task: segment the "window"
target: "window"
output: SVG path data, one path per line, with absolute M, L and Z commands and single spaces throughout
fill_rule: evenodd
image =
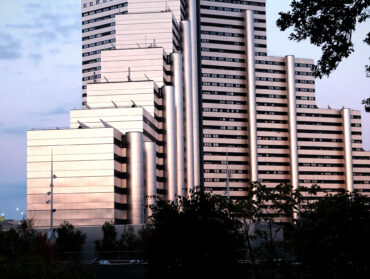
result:
M 96 0 L 96 4 L 99 4 L 100 2 L 100 0 Z
M 87 6 L 86 2 L 84 5 L 83 3 L 83 7 L 86 8 Z
M 90 6 L 93 6 L 93 2 L 90 2 Z

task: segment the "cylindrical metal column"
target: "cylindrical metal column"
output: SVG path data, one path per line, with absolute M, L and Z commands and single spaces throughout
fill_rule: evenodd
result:
M 295 85 L 296 87 L 295 80 L 295 61 L 294 56 L 286 56 L 287 83 L 288 107 L 289 138 L 290 154 L 290 163 L 291 183 L 294 190 L 298 189 L 299 183 L 298 156 L 297 135 L 296 107 L 296 90 Z
M 257 139 L 257 124 L 256 103 L 255 80 L 255 64 L 254 41 L 254 19 L 253 11 L 249 10 L 245 10 L 245 36 L 246 58 L 246 63 L 248 95 L 248 126 L 249 141 L 250 175 L 250 181 L 253 182 L 258 181 L 258 162 Z
M 144 171 L 143 148 L 143 134 L 140 132 L 126 132 L 127 147 L 128 167 L 129 178 L 128 176 L 129 200 L 129 222 L 136 225 L 144 223 Z
M 200 168 L 201 170 L 200 161 L 200 155 L 199 118 L 199 106 L 198 73 L 198 44 L 197 23 L 198 25 L 197 16 L 197 11 L 198 9 L 197 0 L 189 0 L 188 2 L 189 16 L 191 32 L 191 47 L 193 51 L 191 56 L 192 70 L 192 92 L 193 122 L 193 143 L 194 153 L 193 157 L 194 161 L 194 181 L 195 187 L 201 187 L 200 174 Z
M 191 60 L 192 58 L 191 37 L 190 33 L 191 33 L 190 25 L 190 21 L 181 21 L 181 31 L 182 41 L 183 63 L 184 79 L 185 121 L 185 133 L 186 155 L 186 186 L 187 184 L 188 196 L 194 189 L 194 182 L 193 141 L 193 127 L 192 86 L 192 64 Z
M 176 118 L 175 95 L 175 91 L 173 86 L 162 86 L 165 102 L 165 147 L 166 157 L 165 164 L 167 185 L 167 201 L 177 201 L 177 156 L 176 127 Z
M 156 205 L 157 185 L 156 177 L 157 173 L 156 168 L 156 143 L 152 142 L 144 142 L 144 146 L 145 174 L 145 186 L 146 204 L 147 208 L 146 209 L 146 219 L 151 216 L 152 212 L 150 207 Z
M 184 110 L 183 101 L 184 97 L 183 90 L 184 85 L 183 82 L 183 71 L 182 54 L 178 53 L 172 53 L 171 56 L 172 64 L 173 80 L 173 84 L 175 88 L 175 96 L 176 118 L 176 126 L 177 130 L 176 134 L 177 148 L 177 194 L 180 196 L 185 196 L 185 186 L 184 181 L 185 177 L 184 172 L 185 167 L 184 158 Z
M 353 173 L 352 151 L 352 139 L 351 118 L 351 110 L 347 108 L 343 108 L 342 112 L 343 120 L 344 133 L 343 136 L 344 147 L 345 157 L 345 178 L 347 190 L 349 192 L 354 192 Z

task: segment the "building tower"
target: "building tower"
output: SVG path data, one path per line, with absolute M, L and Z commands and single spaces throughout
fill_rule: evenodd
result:
M 112 220 L 117 224 L 143 224 L 151 214 L 148 206 L 155 204 L 156 196 L 175 202 L 178 196 L 184 196 L 199 188 L 236 199 L 246 199 L 249 181 L 257 181 L 272 187 L 280 183 L 291 183 L 294 187 L 318 184 L 326 191 L 334 192 L 344 189 L 349 191 L 370 192 L 370 153 L 362 149 L 361 112 L 348 109 L 319 109 L 315 102 L 315 86 L 311 68 L 313 61 L 292 56 L 274 57 L 267 55 L 265 0 L 243 1 L 167 0 L 88 1 L 82 0 L 83 56 L 83 108 L 70 111 L 70 129 L 34 130 L 28 132 L 27 151 L 27 198 L 28 216 L 35 218 L 35 227 L 49 227 L 50 208 L 45 202 L 50 180 L 50 154 L 53 153 L 54 183 L 54 221 L 56 225 L 66 220 L 77 226 L 99 225 Z

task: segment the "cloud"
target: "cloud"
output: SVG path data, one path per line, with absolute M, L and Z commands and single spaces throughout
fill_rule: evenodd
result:
M 0 33 L 0 37 L 3 39 L 0 42 L 0 60 L 12 60 L 17 59 L 22 57 L 22 51 L 21 53 L 22 47 L 21 42 L 8 33 Z
M 61 53 L 61 49 L 49 49 L 49 54 L 53 55 L 57 55 L 55 54 Z
M 69 112 L 69 108 L 68 110 L 67 106 L 59 106 L 61 107 L 57 107 L 45 113 L 48 115 L 55 115 L 68 114 Z
M 43 58 L 43 55 L 36 53 L 29 53 L 28 57 L 32 60 L 33 60 L 36 65 L 38 66 Z
M 56 33 L 55 32 L 47 31 L 42 31 L 34 34 L 33 37 L 38 40 L 36 40 L 37 44 L 46 43 L 50 43 L 52 41 L 57 40 L 58 37 Z

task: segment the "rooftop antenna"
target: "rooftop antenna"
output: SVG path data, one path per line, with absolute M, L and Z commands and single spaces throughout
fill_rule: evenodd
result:
M 146 80 L 150 80 L 148 76 L 145 74 L 143 75 L 148 79 Z
M 127 78 L 129 82 L 132 81 L 131 78 L 130 66 L 129 68 L 128 66 L 128 74 Z
M 112 42 L 111 44 L 113 49 L 117 49 L 116 48 L 113 44 Z
M 137 45 L 140 49 L 142 47 L 137 43 Z
M 81 129 L 85 129 L 90 127 L 88 126 L 87 125 L 83 123 L 78 120 L 77 121 L 79 125 L 80 126 L 77 128 Z
M 330 105 L 328 105 L 328 109 L 331 109 Z
M 91 107 L 87 104 L 85 104 L 85 106 L 87 109 L 91 109 Z
M 111 101 L 114 107 L 117 108 L 118 108 L 117 104 L 113 101 Z
M 153 39 L 153 48 L 157 47 L 156 46 L 156 41 L 157 40 Z
M 132 100 L 131 99 L 132 105 L 131 107 L 137 107 L 137 104 Z
M 104 75 L 103 77 L 106 82 L 110 82 L 109 81 Z
M 96 74 L 94 70 L 93 74 L 93 78 L 95 84 L 96 82 Z

